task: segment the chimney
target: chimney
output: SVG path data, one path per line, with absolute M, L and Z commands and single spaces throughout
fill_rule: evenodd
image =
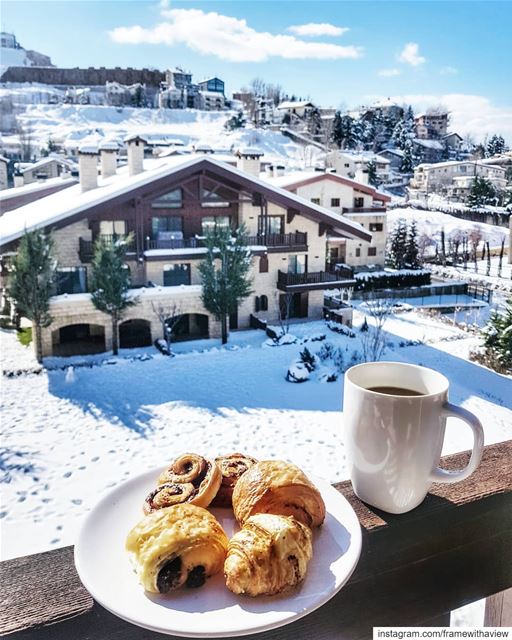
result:
M 128 165 L 129 173 L 130 177 L 139 174 L 143 172 L 143 167 L 144 151 L 146 140 L 142 137 L 138 135 L 133 135 L 128 137 L 124 140 L 127 145 Z
M 264 155 L 261 150 L 254 148 L 243 148 L 236 152 L 237 160 L 237 167 L 238 169 L 254 176 L 259 177 L 260 171 L 260 158 Z
M 105 142 L 100 145 L 101 172 L 102 178 L 107 178 L 116 174 L 117 166 L 117 154 L 119 147 L 115 141 L 110 142 Z
M 97 148 L 92 146 L 82 146 L 78 149 L 79 167 L 79 180 L 82 192 L 88 191 L 97 187 L 97 179 L 98 175 L 97 164 Z

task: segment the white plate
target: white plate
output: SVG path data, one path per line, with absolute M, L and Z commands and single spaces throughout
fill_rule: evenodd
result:
M 313 553 L 304 582 L 297 588 L 281 595 L 252 598 L 234 595 L 226 588 L 222 574 L 215 575 L 202 588 L 180 590 L 164 596 L 146 593 L 138 582 L 124 547 L 127 533 L 142 518 L 142 505 L 145 497 L 152 489 L 161 469 L 142 474 L 122 484 L 101 500 L 85 518 L 75 546 L 75 562 L 81 581 L 96 601 L 115 615 L 134 624 L 157 632 L 189 637 L 228 637 L 259 632 L 288 624 L 313 611 L 333 597 L 348 580 L 358 561 L 361 549 L 361 530 L 356 514 L 346 499 L 325 481 L 314 479 L 326 504 L 327 514 L 324 524 L 314 532 Z M 230 509 L 211 509 L 229 536 L 238 528 Z

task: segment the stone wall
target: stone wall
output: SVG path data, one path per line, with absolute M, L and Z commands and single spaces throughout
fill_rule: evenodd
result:
M 29 67 L 9 67 L 0 78 L 0 82 L 34 82 L 51 85 L 76 86 L 103 86 L 107 81 L 111 82 L 115 81 L 121 84 L 130 85 L 137 83 L 146 84 L 147 87 L 158 87 L 165 79 L 165 74 L 157 70 L 125 68 L 79 68 Z

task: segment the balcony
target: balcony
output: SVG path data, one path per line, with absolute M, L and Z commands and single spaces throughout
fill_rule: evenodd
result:
M 313 290 L 320 290 L 340 288 L 353 287 L 357 282 L 353 279 L 347 278 L 344 272 L 339 272 L 335 273 L 323 271 L 304 273 L 290 273 L 278 271 L 278 275 L 277 288 L 286 292 L 295 292 Z
M 87 240 L 81 237 L 79 239 L 79 258 L 82 263 L 91 263 L 94 256 L 95 240 Z M 120 240 L 122 236 L 116 235 L 105 235 L 105 234 L 98 237 L 109 243 Z M 133 239 L 128 244 L 128 253 L 135 251 L 135 243 Z
M 259 234 L 245 237 L 245 241 L 248 246 L 265 246 L 269 252 L 292 251 L 307 251 L 307 233 L 297 232 L 296 233 L 278 234 Z M 203 248 L 205 246 L 203 237 L 194 236 L 187 238 L 164 238 L 152 239 L 148 238 L 146 241 L 146 250 L 153 250 L 157 249 L 162 250 L 168 249 L 169 250 Z
M 351 208 L 343 207 L 342 210 L 342 214 L 351 214 L 368 213 L 377 214 L 375 215 L 385 214 L 387 210 L 386 207 L 355 207 Z

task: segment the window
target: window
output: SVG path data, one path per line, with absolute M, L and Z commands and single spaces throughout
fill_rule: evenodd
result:
M 190 264 L 173 264 L 164 266 L 163 281 L 164 286 L 169 286 L 190 285 Z
M 349 163 L 345 163 L 344 166 L 345 168 L 349 168 L 350 166 L 350 164 Z
M 268 233 L 275 234 L 282 234 L 283 232 L 284 221 L 282 216 L 270 216 L 266 219 L 268 219 Z
M 206 216 L 202 218 L 202 233 L 205 234 L 209 231 L 213 231 L 215 228 L 226 227 L 230 227 L 230 216 Z
M 362 197 L 355 197 L 354 200 L 354 208 L 360 208 L 364 207 L 364 198 Z
M 57 296 L 66 293 L 68 294 L 83 293 L 87 292 L 87 272 L 86 267 L 72 267 L 66 268 L 62 267 L 57 269 L 56 290 Z
M 331 207 L 340 207 L 340 198 L 331 198 Z
M 262 273 L 267 273 L 269 270 L 269 265 L 268 256 L 263 256 L 260 258 L 259 265 L 259 272 Z
M 299 274 L 306 273 L 307 269 L 307 256 L 303 254 L 297 255 L 288 255 L 288 273 Z
M 361 253 L 361 249 L 359 247 L 355 249 L 355 257 L 360 257 Z
M 182 189 L 175 189 L 156 198 L 151 204 L 152 208 L 182 208 Z
M 268 297 L 265 295 L 261 295 L 260 298 L 260 307 L 261 311 L 267 311 L 268 309 Z
M 368 247 L 368 256 L 376 256 L 377 254 L 376 247 Z
M 222 196 L 212 190 L 203 187 L 201 195 L 201 207 L 229 207 L 230 203 L 222 199 Z
M 372 232 L 382 232 L 383 230 L 383 223 L 369 223 L 369 231 Z
M 255 304 L 254 309 L 256 313 L 260 311 L 260 298 L 259 296 L 255 296 Z
M 111 236 L 115 235 L 120 236 L 125 236 L 127 233 L 127 225 L 126 221 L 122 220 L 102 220 L 99 224 L 99 232 L 101 236 Z
M 320 205 L 320 198 L 311 198 L 311 201 L 313 204 Z
M 174 232 L 178 238 L 178 236 L 182 237 L 183 233 L 183 221 L 182 217 L 176 216 L 165 216 L 161 217 L 152 217 L 152 235 L 154 239 L 158 239 L 159 233 L 165 233 Z

